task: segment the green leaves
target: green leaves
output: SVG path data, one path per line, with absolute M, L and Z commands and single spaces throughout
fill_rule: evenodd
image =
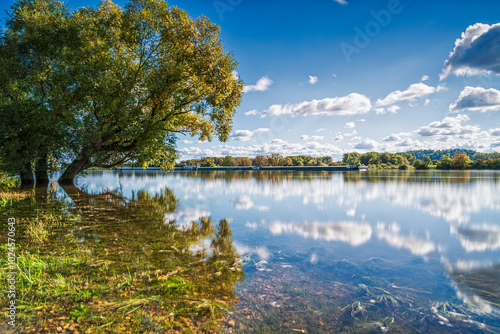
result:
M 21 0 L 16 3 L 1 39 L 0 102 L 0 119 L 4 121 L 2 131 L 5 135 L 1 150 L 4 156 L 14 148 L 17 153 L 1 158 L 18 162 L 14 170 L 48 154 L 52 157 L 73 157 L 73 162 L 62 178 L 71 179 L 80 171 L 90 167 L 113 167 L 130 161 L 146 166 L 153 164 L 169 169 L 177 157 L 175 149 L 176 133 L 183 133 L 197 136 L 201 140 L 211 140 L 214 134 L 221 140 L 228 140 L 235 109 L 241 101 L 243 83 L 231 75 L 238 63 L 225 51 L 218 36 L 220 28 L 204 17 L 193 19 L 184 11 L 158 0 L 132 0 L 123 9 L 110 1 L 104 1 L 96 8 L 82 8 L 70 15 L 62 2 L 51 0 Z

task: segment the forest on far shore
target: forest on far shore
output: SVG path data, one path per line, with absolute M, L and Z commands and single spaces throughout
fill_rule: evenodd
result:
M 428 169 L 432 168 L 441 169 L 500 169 L 500 153 L 482 153 L 466 149 L 454 149 L 452 150 L 441 150 L 437 151 L 431 150 L 410 151 L 402 153 L 390 153 L 368 152 L 363 154 L 355 152 L 349 153 L 345 153 L 341 161 L 333 161 L 332 157 L 328 156 L 316 157 L 304 155 L 290 156 L 285 156 L 275 153 L 268 155 L 255 156 L 255 158 L 226 156 L 224 157 L 206 157 L 198 159 L 185 160 L 176 164 L 176 167 L 191 166 L 197 165 L 201 167 L 264 166 L 337 166 L 341 165 L 364 166 L 368 166 L 372 169 Z

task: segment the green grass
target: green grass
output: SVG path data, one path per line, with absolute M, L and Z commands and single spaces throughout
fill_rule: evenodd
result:
M 74 328 L 81 333 L 141 333 L 145 331 L 168 333 L 216 332 L 225 313 L 235 302 L 234 283 L 242 277 L 242 271 L 228 270 L 236 261 L 237 256 L 231 246 L 229 250 L 210 257 L 205 254 L 192 255 L 189 246 L 206 238 L 213 238 L 215 245 L 228 245 L 230 235 L 221 235 L 223 229 L 216 230 L 210 219 L 203 219 L 186 231 L 179 231 L 175 225 L 165 226 L 163 222 L 164 211 L 149 207 L 142 208 L 136 204 L 130 205 L 132 211 L 120 215 L 115 209 L 123 210 L 122 203 L 116 204 L 91 203 L 71 211 L 81 214 L 63 213 L 64 202 L 37 203 L 31 195 L 23 196 L 11 195 L 6 209 L 18 219 L 16 226 L 17 279 L 16 286 L 17 290 L 16 303 L 19 307 L 16 330 L 11 333 L 55 333 L 58 327 Z M 7 267 L 7 243 L 1 239 L 0 279 L 4 280 Z M 3 314 L 6 315 L 7 296 L 3 293 L 0 297 Z M 144 225 L 137 226 L 138 216 L 145 221 Z M 143 231 L 144 228 L 154 228 L 154 231 Z M 150 217 L 154 212 L 159 218 Z M 3 236 L 6 229 L 2 226 Z

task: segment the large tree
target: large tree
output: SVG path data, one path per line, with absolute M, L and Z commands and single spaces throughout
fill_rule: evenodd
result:
M 146 166 L 153 163 L 168 169 L 176 160 L 175 141 L 177 133 L 187 133 L 203 140 L 211 140 L 214 133 L 222 141 L 226 141 L 231 130 L 232 118 L 241 98 L 243 83 L 233 74 L 237 64 L 231 55 L 225 51 L 219 38 L 219 27 L 204 17 L 193 19 L 184 11 L 158 0 L 132 0 L 123 10 L 110 1 L 104 1 L 96 8 L 84 8 L 74 13 L 72 18 L 77 25 L 82 27 L 80 34 L 81 48 L 73 53 L 67 69 L 74 82 L 72 94 L 73 110 L 77 114 L 78 125 L 72 128 L 72 139 L 69 146 L 73 156 L 73 160 L 59 179 L 59 183 L 72 183 L 75 176 L 84 169 L 92 167 L 111 168 L 130 161 Z
M 49 157 L 57 158 L 61 153 L 67 139 L 68 109 L 64 104 L 64 93 L 68 84 L 67 78 L 61 76 L 63 64 L 68 47 L 74 43 L 77 29 L 70 21 L 68 11 L 62 2 L 51 0 L 19 0 L 12 7 L 12 12 L 6 21 L 6 26 L 0 36 L 0 156 L 2 170 L 15 174 L 20 174 L 22 186 L 28 186 L 34 183 L 32 167 L 35 165 L 37 184 L 48 184 L 47 167 Z

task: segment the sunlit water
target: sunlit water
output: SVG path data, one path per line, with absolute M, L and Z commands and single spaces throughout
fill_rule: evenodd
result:
M 314 172 L 175 172 L 166 174 L 160 171 L 125 171 L 93 172 L 78 179 L 76 183 L 88 193 L 100 193 L 106 190 L 118 191 L 126 198 L 132 198 L 134 193 L 144 189 L 152 195 L 161 193 L 168 187 L 179 201 L 176 212 L 165 214 L 165 224 L 174 221 L 180 230 L 201 217 L 212 217 L 214 221 L 228 218 L 233 235 L 233 244 L 244 259 L 245 278 L 237 288 L 240 300 L 221 327 L 221 331 L 292 332 L 350 332 L 365 331 L 458 332 L 499 331 L 500 287 L 500 173 L 492 171 L 422 171 Z M 193 253 L 210 247 L 209 241 L 190 248 Z

